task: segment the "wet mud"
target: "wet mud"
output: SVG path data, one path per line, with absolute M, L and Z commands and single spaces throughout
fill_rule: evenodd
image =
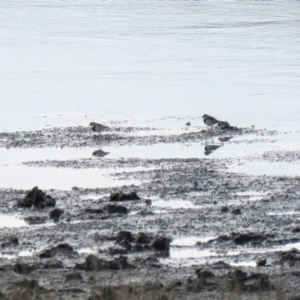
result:
M 0 188 L 1 206 L 1 215 L 9 220 L 1 225 L 0 290 L 4 299 L 45 299 L 50 296 L 54 299 L 243 299 L 292 299 L 300 294 L 300 208 L 299 203 L 300 177 L 287 174 L 275 175 L 255 175 L 233 171 L 241 164 L 254 162 L 299 162 L 298 150 L 270 150 L 279 133 L 275 130 L 250 128 L 236 128 L 208 130 L 203 127 L 183 134 L 155 135 L 155 129 L 126 127 L 106 129 L 101 136 L 90 133 L 86 127 L 55 128 L 29 132 L 0 133 L 0 147 L 4 149 L 43 148 L 64 148 L 91 147 L 90 156 L 66 159 L 38 159 L 32 158 L 17 163 L 20 168 L 38 168 L 41 178 L 47 171 L 64 169 L 97 171 L 110 170 L 109 177 L 116 182 L 140 182 L 116 187 L 96 185 L 88 188 L 77 185 L 69 189 L 43 189 L 34 182 L 26 189 L 4 187 Z M 109 146 L 114 147 L 166 144 L 171 145 L 175 144 L 201 144 L 202 157 L 169 158 L 167 153 L 161 153 L 161 158 L 147 158 L 141 156 L 112 158 L 104 149 Z M 268 151 L 254 152 L 238 158 L 235 154 L 226 157 L 217 157 L 217 153 L 237 144 L 244 148 L 257 143 L 271 146 Z M 99 145 L 106 154 L 95 157 L 94 152 Z M 135 136 L 134 132 L 144 132 Z

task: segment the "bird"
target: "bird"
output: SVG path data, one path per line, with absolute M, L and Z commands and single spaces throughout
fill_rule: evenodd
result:
M 205 114 L 202 117 L 204 122 L 206 125 L 211 127 L 219 123 L 219 122 L 220 121 L 215 118 L 209 115 Z
M 218 127 L 221 129 L 226 129 L 231 127 L 230 124 L 226 121 L 219 121 L 218 123 Z
M 104 130 L 110 128 L 108 127 L 98 123 L 93 122 L 92 121 L 89 125 L 93 131 L 100 133 L 98 134 L 101 135 L 101 132 Z
M 101 149 L 97 150 L 92 153 L 93 156 L 102 157 L 106 156 L 106 155 L 110 153 L 108 152 L 106 152 Z

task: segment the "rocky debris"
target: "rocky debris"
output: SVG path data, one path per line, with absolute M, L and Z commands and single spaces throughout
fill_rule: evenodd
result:
M 12 247 L 17 246 L 19 245 L 19 241 L 17 237 L 13 235 L 12 236 L 8 236 L 4 237 L 4 238 L 1 244 L 1 248 Z
M 123 243 L 125 241 L 132 242 L 134 239 L 132 234 L 130 233 L 132 232 L 126 231 L 120 231 L 117 236 L 116 238 L 116 242 L 119 244 Z
M 50 249 L 47 249 L 40 253 L 39 257 L 42 258 L 50 258 L 55 256 L 59 254 L 65 254 L 76 253 L 73 251 L 73 247 L 67 244 L 60 244 Z
M 270 281 L 269 276 L 266 274 L 258 273 L 254 273 L 248 276 L 245 272 L 239 269 L 235 269 L 227 274 L 227 275 L 224 276 L 228 278 L 228 285 L 231 290 L 236 291 L 252 291 L 250 292 L 257 291 L 262 291 L 269 290 L 274 288 Z
M 108 212 L 109 213 L 113 214 L 115 213 L 126 214 L 128 213 L 128 209 L 125 207 L 117 205 L 108 205 L 104 207 L 103 210 Z
M 224 213 L 229 211 L 229 208 L 227 206 L 223 206 L 222 208 L 221 206 L 221 213 Z
M 140 200 L 140 198 L 137 194 L 137 193 L 133 191 L 129 193 L 118 192 L 110 194 L 110 200 L 108 201 L 127 201 Z
M 35 266 L 31 266 L 27 264 L 17 263 L 13 266 L 13 271 L 16 273 L 23 275 L 27 275 L 31 273 L 34 269 L 35 271 L 37 267 Z
M 268 259 L 262 258 L 260 260 L 259 258 L 256 262 L 256 264 L 259 268 L 260 267 L 266 266 L 267 260 Z
M 158 257 L 150 256 L 146 258 L 138 257 L 136 257 L 133 262 L 135 266 L 139 267 L 140 268 L 161 268 Z
M 44 266 L 45 269 L 63 269 L 63 263 L 61 261 L 55 260 L 54 261 L 50 260 L 46 262 Z
M 60 218 L 60 216 L 65 212 L 61 209 L 55 208 L 49 213 L 50 220 L 51 218 L 54 222 L 58 222 Z
M 144 287 L 144 291 L 156 291 L 160 290 L 164 288 L 164 285 L 158 280 L 154 280 L 156 281 L 149 281 L 145 283 Z
M 88 208 L 90 209 L 86 209 L 85 212 L 88 213 L 99 214 L 104 213 L 104 210 L 99 208 Z
M 170 248 L 171 239 L 166 237 L 161 236 L 163 237 L 158 237 L 152 244 L 152 248 L 158 251 L 167 252 L 169 252 Z
M 149 244 L 150 242 L 150 237 L 144 233 L 140 233 L 142 232 L 138 233 L 136 240 L 136 243 L 139 244 Z
M 21 288 L 26 290 L 30 290 L 39 289 L 40 287 L 37 280 L 31 280 L 24 278 L 23 280 L 15 282 L 13 282 L 13 287 Z
M 47 217 L 34 216 L 24 217 L 25 222 L 29 224 L 29 225 L 33 225 L 42 224 L 46 222 L 47 218 Z
M 17 205 L 19 206 L 17 207 L 27 207 L 29 208 L 33 206 L 40 209 L 47 207 L 53 207 L 56 205 L 56 201 L 50 196 L 45 194 L 42 190 L 38 189 L 38 187 L 34 187 L 33 189 L 26 194 L 25 198 L 19 200 Z
M 148 206 L 152 206 L 152 200 L 150 199 L 146 199 L 145 202 L 146 205 Z
M 114 270 L 126 269 L 130 269 L 135 268 L 134 266 L 128 263 L 127 258 L 126 256 L 121 256 L 112 260 L 109 261 L 104 259 L 100 259 L 93 255 L 89 255 L 84 263 L 80 264 L 80 263 L 75 265 L 74 269 L 76 270 L 93 271 Z
M 200 279 L 202 282 L 206 282 L 206 279 L 210 277 L 215 277 L 214 273 L 213 273 L 209 270 L 201 268 L 196 270 L 196 274 L 199 280 Z
M 81 280 L 83 280 L 82 275 L 78 272 L 74 271 L 76 272 L 70 273 L 72 274 L 67 274 L 65 278 L 66 278 L 66 281 Z
M 230 239 L 231 239 L 237 244 L 243 244 L 251 242 L 260 243 L 268 238 L 274 238 L 274 235 L 270 234 L 262 235 L 263 234 L 249 233 L 234 233 L 234 232 L 230 235 Z
M 242 213 L 240 208 L 236 208 L 238 209 L 234 209 L 231 213 L 234 215 L 241 215 Z
M 300 260 L 300 251 L 298 249 L 294 248 L 288 251 L 282 252 L 280 254 L 281 257 L 280 262 L 287 262 L 289 265 L 291 267 L 296 266 L 294 265 L 299 264 Z
M 296 227 L 294 228 L 293 228 L 292 232 L 295 233 L 299 233 L 300 231 L 300 227 Z

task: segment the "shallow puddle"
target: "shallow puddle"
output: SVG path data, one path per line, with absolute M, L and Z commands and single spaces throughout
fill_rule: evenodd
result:
M 0 215 L 0 228 L 15 228 L 28 226 L 28 225 L 25 221 L 18 218 L 16 216 Z
M 8 166 L 10 167 L 1 166 L 0 168 L 1 188 L 29 189 L 37 185 L 40 189 L 52 189 L 50 188 L 65 190 L 69 190 L 73 187 L 90 188 L 113 187 L 128 185 L 138 185 L 142 182 L 138 180 L 119 180 L 112 177 L 113 173 L 125 171 L 134 171 L 134 168 L 122 169 L 105 169 L 101 170 L 97 169 L 76 169 L 58 168 L 48 167 L 44 168 L 23 166 Z
M 201 241 L 201 238 L 193 237 L 182 238 L 175 239 L 171 245 L 170 252 L 170 257 L 161 260 L 162 263 L 171 264 L 190 265 L 207 263 L 208 262 L 214 262 L 220 260 L 220 259 L 234 266 L 251 266 L 255 267 L 256 263 L 252 260 L 246 260 L 237 258 L 241 255 L 254 254 L 264 254 L 272 252 L 284 251 L 288 251 L 294 248 L 300 250 L 300 243 L 287 243 L 289 244 L 268 248 L 247 248 L 239 247 L 235 250 L 229 249 L 220 249 L 216 250 L 210 249 L 200 249 L 194 246 L 197 241 Z M 202 238 L 205 240 L 213 239 L 213 237 Z
M 171 241 L 171 246 L 193 246 L 198 242 L 207 242 L 210 240 L 214 239 L 216 238 L 211 236 L 205 237 L 190 236 L 188 237 L 182 237 L 174 238 L 172 242 Z
M 195 208 L 202 208 L 199 206 L 194 205 L 191 201 L 181 200 L 153 200 L 152 202 L 152 206 L 162 208 L 168 208 L 177 209 L 184 208 L 182 209 Z

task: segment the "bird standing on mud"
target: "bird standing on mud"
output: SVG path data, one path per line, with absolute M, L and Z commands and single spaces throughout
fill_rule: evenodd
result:
M 206 125 L 211 127 L 219 123 L 219 122 L 220 121 L 215 118 L 206 114 L 205 113 L 202 117 L 204 122 Z
M 218 126 L 221 130 L 222 129 L 230 128 L 230 124 L 226 121 L 221 121 L 209 115 L 205 114 L 202 117 L 204 122 L 206 125 L 211 127 L 211 129 L 214 125 L 218 124 Z
M 100 133 L 98 134 L 101 135 L 101 132 L 104 130 L 110 128 L 108 127 L 98 123 L 93 122 L 92 121 L 89 125 L 93 131 Z

